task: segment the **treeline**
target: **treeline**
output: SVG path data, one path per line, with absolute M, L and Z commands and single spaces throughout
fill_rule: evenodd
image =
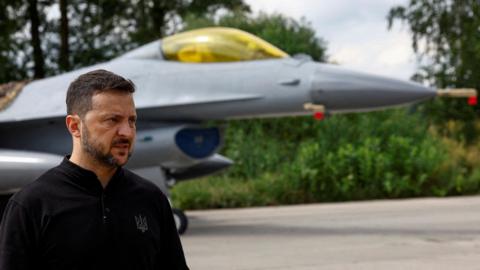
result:
M 243 121 L 231 122 L 227 134 L 227 142 L 223 153 L 237 161 L 234 167 L 222 174 L 204 180 L 183 183 L 174 189 L 173 198 L 177 206 L 189 209 L 220 207 L 236 207 L 329 201 L 359 200 L 381 198 L 399 198 L 423 196 L 442 196 L 476 194 L 480 191 L 480 164 L 478 106 L 466 106 L 466 100 L 442 100 L 438 99 L 412 107 L 357 115 L 337 115 L 319 123 L 307 117 Z M 422 66 L 412 79 L 440 88 L 480 88 L 480 3 L 475 0 L 458 1 L 412 0 L 406 5 L 392 8 L 388 16 L 388 26 L 398 21 L 408 25 L 413 39 L 412 45 Z
M 184 18 L 188 16 L 213 16 L 219 11 L 229 11 L 248 12 L 250 7 L 241 0 L 193 0 L 187 1 L 175 0 L 37 0 L 0 0 L 0 83 L 29 78 L 42 78 L 85 66 L 105 61 L 146 43 L 182 29 Z

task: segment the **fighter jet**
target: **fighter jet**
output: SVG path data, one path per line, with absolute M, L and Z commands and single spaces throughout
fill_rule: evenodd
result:
M 65 126 L 66 107 L 65 102 L 66 91 L 70 83 L 81 74 L 96 69 L 105 69 L 130 79 L 136 84 L 137 90 L 134 95 L 138 115 L 137 136 L 134 153 L 128 164 L 129 168 L 154 183 L 168 194 L 168 187 L 177 182 L 210 174 L 230 166 L 234 162 L 218 153 L 223 141 L 222 128 L 204 126 L 205 121 L 252 118 L 257 117 L 276 117 L 311 114 L 320 120 L 327 114 L 370 111 L 408 104 L 437 96 L 437 90 L 415 83 L 349 71 L 337 66 L 315 62 L 307 57 L 293 57 L 258 37 L 237 29 L 219 27 L 201 29 L 177 34 L 145 45 L 110 61 L 40 80 L 9 83 L 0 86 L 0 190 L 3 195 L 11 194 L 32 181 L 46 170 L 60 163 L 61 159 L 71 151 L 71 137 Z M 186 231 L 187 219 L 181 210 L 174 209 L 178 232 Z M 463 96 L 476 96 L 476 92 L 464 91 Z M 450 95 L 450 91 L 444 91 L 442 95 Z

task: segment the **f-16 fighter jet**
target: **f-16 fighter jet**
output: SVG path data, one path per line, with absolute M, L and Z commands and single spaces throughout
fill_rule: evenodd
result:
M 176 182 L 207 175 L 230 166 L 233 162 L 217 153 L 222 144 L 222 132 L 220 128 L 201 126 L 203 122 L 210 120 L 223 120 L 262 117 L 276 117 L 311 114 L 320 119 L 326 114 L 370 111 L 412 103 L 437 96 L 439 91 L 415 83 L 349 71 L 337 66 L 315 62 L 304 57 L 295 58 L 254 35 L 236 29 L 226 28 L 207 28 L 177 34 L 145 45 L 110 61 L 41 80 L 8 83 L 0 86 L 0 190 L 3 195 L 11 194 L 32 181 L 46 170 L 59 164 L 63 156 L 71 152 L 71 138 L 65 126 L 66 107 L 65 102 L 66 91 L 70 83 L 81 74 L 96 69 L 106 69 L 131 80 L 138 86 L 134 96 L 138 116 L 136 149 L 127 166 L 154 183 L 168 194 L 168 186 Z M 187 224 L 186 216 L 179 210 L 174 210 L 179 232 L 185 231 Z M 458 94 L 471 97 L 471 103 L 476 96 L 476 91 L 442 91 L 442 95 Z

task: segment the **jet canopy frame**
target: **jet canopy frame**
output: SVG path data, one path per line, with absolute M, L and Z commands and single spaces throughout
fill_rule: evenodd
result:
M 241 30 L 231 28 L 219 27 L 211 27 L 181 33 L 168 37 L 162 40 L 162 53 L 166 60 L 191 63 L 237 62 L 238 61 L 247 61 L 268 59 L 285 58 L 290 56 L 288 54 L 271 44 L 260 38 Z

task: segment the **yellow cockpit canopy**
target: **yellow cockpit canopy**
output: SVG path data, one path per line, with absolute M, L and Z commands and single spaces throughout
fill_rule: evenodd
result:
M 196 63 L 207 62 L 226 62 L 256 60 L 289 57 L 286 53 L 269 43 L 251 34 L 237 29 L 220 27 L 213 27 L 189 31 L 177 34 L 163 39 L 162 44 L 162 51 L 164 56 L 167 60 Z

